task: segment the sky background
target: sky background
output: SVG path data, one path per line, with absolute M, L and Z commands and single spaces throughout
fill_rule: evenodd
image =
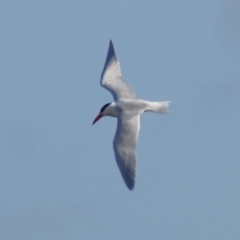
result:
M 146 240 L 238 240 L 240 235 L 240 142 L 240 2 L 236 0 L 136 1 L 4 1 L 0 2 L 0 204 L 0 240 L 85 239 L 126 240 L 131 239 Z M 106 117 L 93 126 L 92 121 L 104 104 L 113 101 L 109 92 L 100 87 L 100 76 L 105 60 L 110 39 L 112 39 L 120 62 L 123 76 L 141 98 L 154 101 L 171 100 L 170 115 L 160 115 L 149 113 L 142 115 L 138 149 L 138 160 L 136 186 L 132 192 L 126 188 L 114 159 L 112 144 L 116 126 L 116 119 Z

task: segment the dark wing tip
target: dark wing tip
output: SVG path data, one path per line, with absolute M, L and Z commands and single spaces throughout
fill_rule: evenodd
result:
M 130 191 L 132 191 L 134 188 L 134 184 L 133 184 L 129 186 L 127 186 Z
M 135 182 L 131 181 L 126 181 L 125 179 L 125 183 L 128 189 L 132 191 L 133 190 L 135 186 Z
M 125 183 L 129 190 L 133 190 L 135 185 L 135 173 L 129 173 L 126 169 L 124 173 L 122 173 L 122 176 Z
M 102 79 L 105 72 L 107 68 L 109 63 L 110 63 L 113 58 L 117 59 L 114 48 L 112 41 L 113 40 L 110 40 L 109 47 L 105 63 L 101 76 L 101 80 Z
M 114 57 L 116 58 L 115 50 L 113 45 L 112 40 L 110 40 L 108 52 L 106 60 L 106 64 L 107 63 Z

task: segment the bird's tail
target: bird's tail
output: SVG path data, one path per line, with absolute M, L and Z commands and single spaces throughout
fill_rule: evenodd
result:
M 170 101 L 165 101 L 161 102 L 149 102 L 149 110 L 146 111 L 150 111 L 152 112 L 164 114 L 169 113 L 169 105 Z

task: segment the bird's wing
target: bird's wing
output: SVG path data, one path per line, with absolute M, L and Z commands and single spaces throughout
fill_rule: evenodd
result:
M 111 92 L 113 96 L 115 101 L 116 101 L 123 98 L 136 98 L 135 94 L 131 88 L 124 80 L 121 74 L 120 65 L 120 64 L 116 56 L 112 41 L 110 41 L 108 52 L 104 67 L 101 76 L 101 86 L 105 88 Z
M 136 151 L 138 138 L 138 134 L 140 129 L 140 115 L 129 118 L 123 117 L 122 115 L 118 117 L 117 129 L 113 143 L 113 144 L 116 160 L 121 173 L 127 187 L 131 190 L 134 188 L 136 171 Z

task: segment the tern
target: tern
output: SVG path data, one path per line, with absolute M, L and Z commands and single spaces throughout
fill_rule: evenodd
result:
M 117 164 L 119 168 L 124 181 L 129 190 L 133 189 L 135 184 L 136 170 L 136 151 L 138 138 L 140 127 L 140 115 L 145 112 L 163 113 L 161 114 L 169 113 L 168 109 L 170 101 L 154 102 L 147 101 L 140 98 L 136 95 L 132 89 L 124 80 L 121 73 L 119 60 L 116 55 L 112 41 L 110 41 L 109 47 L 104 67 L 101 76 L 100 82 L 101 86 L 107 89 L 113 95 L 114 101 L 106 104 L 101 108 L 100 112 L 94 120 L 92 124 L 94 124 L 100 119 L 105 116 L 117 117 L 117 128 L 113 143 L 113 147 Z

